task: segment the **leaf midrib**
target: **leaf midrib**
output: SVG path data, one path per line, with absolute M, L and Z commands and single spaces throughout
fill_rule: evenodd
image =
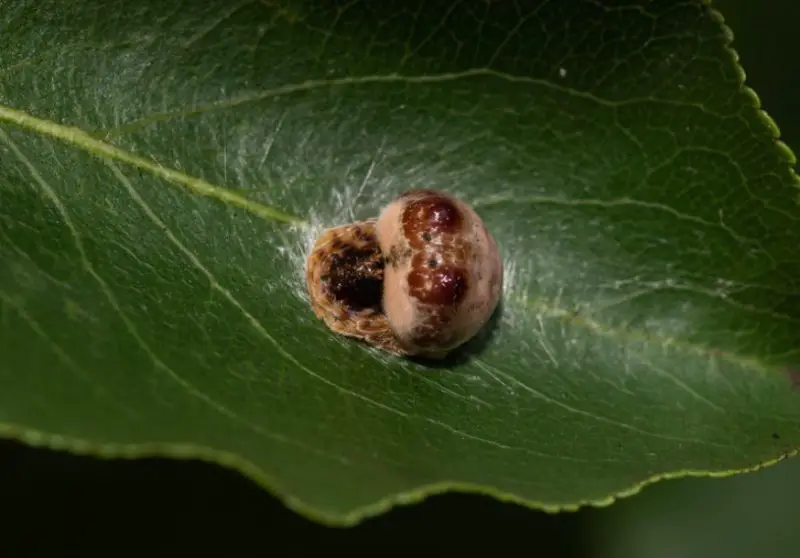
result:
M 23 111 L 0 105 L 0 121 L 10 122 L 20 127 L 61 141 L 97 157 L 125 163 L 164 179 L 173 184 L 179 185 L 198 195 L 213 198 L 250 212 L 264 219 L 307 229 L 311 226 L 307 220 L 274 207 L 250 200 L 232 191 L 204 180 L 158 164 L 96 138 L 79 128 L 67 126 L 33 116 Z M 778 367 L 765 365 L 756 358 L 718 350 L 672 338 L 664 338 L 630 330 L 621 331 L 563 308 L 556 307 L 544 300 L 526 304 L 530 308 L 535 308 L 537 314 L 560 320 L 589 330 L 600 336 L 642 341 L 657 342 L 664 347 L 670 346 L 687 353 L 692 353 L 703 358 L 718 358 L 760 373 L 774 373 L 779 371 Z
M 0 121 L 11 122 L 25 129 L 60 140 L 68 144 L 83 150 L 97 157 L 125 163 L 164 179 L 173 184 L 183 186 L 197 195 L 213 198 L 225 203 L 244 209 L 264 219 L 305 228 L 309 226 L 305 219 L 273 207 L 246 198 L 230 190 L 193 176 L 152 162 L 135 154 L 95 138 L 80 128 L 67 126 L 32 116 L 22 111 L 0 105 Z

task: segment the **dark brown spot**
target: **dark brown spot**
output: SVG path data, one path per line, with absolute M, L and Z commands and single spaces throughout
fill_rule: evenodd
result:
M 429 268 L 433 268 L 432 269 L 437 267 L 438 263 L 435 259 L 429 259 L 427 264 Z
M 451 199 L 441 194 L 433 193 L 427 196 L 410 200 L 404 210 L 402 217 L 403 231 L 405 236 L 413 247 L 420 248 L 432 239 L 433 235 L 444 234 L 456 234 L 461 231 L 464 219 L 463 214 Z
M 438 231 L 454 233 L 458 232 L 462 221 L 462 216 L 460 210 L 448 199 L 442 198 L 436 201 L 431 200 L 425 208 L 427 214 L 426 216 L 430 226 L 433 230 Z
M 408 274 L 409 294 L 422 303 L 447 307 L 455 307 L 462 301 L 467 292 L 468 286 L 467 273 L 463 268 L 447 265 L 440 266 L 435 269 L 428 269 L 418 264 L 416 256 L 412 266 L 412 271 Z
M 335 237 L 332 241 L 332 249 L 335 251 L 340 251 L 344 249 L 346 245 L 345 244 L 339 237 Z
M 342 252 L 331 257 L 331 264 L 329 274 L 329 290 L 334 299 L 346 306 L 351 310 L 356 311 L 371 308 L 379 308 L 381 304 L 383 283 L 383 264 L 380 252 L 376 249 L 357 249 L 348 245 L 343 245 Z

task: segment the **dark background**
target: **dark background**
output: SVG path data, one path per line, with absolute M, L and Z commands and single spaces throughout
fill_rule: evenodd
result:
M 311 544 L 402 545 L 421 543 L 457 552 L 485 539 L 500 553 L 514 543 L 517 552 L 557 557 L 674 558 L 729 558 L 795 556 L 800 552 L 800 458 L 790 459 L 763 471 L 724 479 L 687 479 L 661 482 L 606 509 L 586 508 L 578 512 L 551 515 L 479 496 L 454 494 L 432 497 L 420 504 L 401 507 L 349 529 L 323 527 L 294 514 L 277 500 L 236 473 L 203 463 L 155 460 L 105 461 L 24 447 L 11 442 L 0 442 L 0 558 L 48 554 L 187 555 L 210 550 L 229 556 L 261 556 Z M 792 35 L 800 18 L 800 3 L 792 0 L 718 0 L 714 3 L 736 35 L 735 45 L 748 76 L 748 84 L 757 91 L 766 110 L 780 126 L 785 142 L 800 152 L 800 47 Z

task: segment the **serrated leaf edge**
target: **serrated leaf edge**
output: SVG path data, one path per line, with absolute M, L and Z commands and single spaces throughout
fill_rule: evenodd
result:
M 195 460 L 223 467 L 237 472 L 254 482 L 296 513 L 323 525 L 334 527 L 353 527 L 366 520 L 385 513 L 397 506 L 418 504 L 432 496 L 453 492 L 487 496 L 502 502 L 510 503 L 551 514 L 577 511 L 584 507 L 605 508 L 619 500 L 638 494 L 642 489 L 659 481 L 691 477 L 720 478 L 757 471 L 797 455 L 800 451 L 785 452 L 776 458 L 746 468 L 717 471 L 707 471 L 687 469 L 653 475 L 629 487 L 602 498 L 581 500 L 573 503 L 554 504 L 525 498 L 487 486 L 456 481 L 444 481 L 423 485 L 414 490 L 393 494 L 340 515 L 318 509 L 300 499 L 287 494 L 278 481 L 253 463 L 233 453 L 191 444 L 98 444 L 87 440 L 31 429 L 8 423 L 0 423 L 0 438 L 16 441 L 33 448 L 40 448 L 108 460 L 163 458 L 178 460 Z

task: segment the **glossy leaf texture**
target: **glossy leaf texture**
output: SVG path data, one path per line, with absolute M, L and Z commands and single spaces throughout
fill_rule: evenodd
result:
M 800 365 L 800 240 L 794 159 L 748 89 L 721 18 L 704 2 L 559 0 L 537 2 L 334 0 L 68 2 L 0 1 L 0 422 L 5 437 L 106 456 L 158 454 L 200 457 L 238 468 L 311 517 L 340 524 L 446 487 L 481 490 L 552 510 L 602 502 L 661 476 L 748 469 L 784 456 L 800 445 L 800 395 L 793 390 L 794 367 Z M 303 278 L 305 252 L 323 228 L 373 216 L 396 195 L 412 186 L 448 190 L 473 204 L 501 246 L 506 276 L 502 310 L 490 329 L 447 366 L 435 368 L 380 354 L 329 333 L 309 308 Z

